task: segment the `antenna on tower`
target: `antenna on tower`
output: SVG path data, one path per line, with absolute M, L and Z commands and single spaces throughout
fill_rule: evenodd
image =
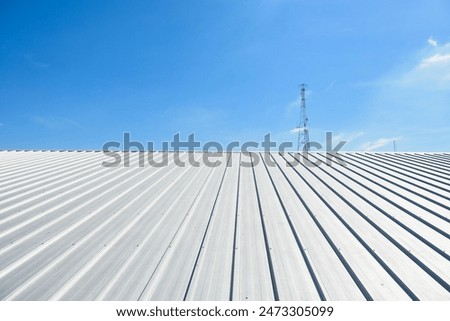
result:
M 308 119 L 306 111 L 306 100 L 305 89 L 306 85 L 305 84 L 301 84 L 301 103 L 300 110 L 301 114 L 300 121 L 298 128 L 298 150 L 299 152 L 302 145 L 305 151 L 309 151 L 309 136 Z

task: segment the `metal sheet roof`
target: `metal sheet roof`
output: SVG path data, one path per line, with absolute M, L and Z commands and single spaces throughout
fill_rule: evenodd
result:
M 2 151 L 0 157 L 0 297 L 4 300 L 307 300 L 450 300 L 450 153 L 340 153 L 348 166 L 341 166 L 334 160 L 333 166 L 310 167 L 300 154 L 259 154 L 260 162 L 246 154 L 234 153 L 222 155 L 220 166 L 176 166 L 171 153 L 168 166 L 139 168 L 136 164 L 140 153 L 131 153 L 131 167 L 104 168 L 101 164 L 107 156 L 97 152 Z M 310 161 L 326 160 L 325 153 L 310 153 Z M 182 153 L 181 159 L 203 157 L 202 153 Z M 252 160 L 254 167 L 239 166 L 240 162 Z

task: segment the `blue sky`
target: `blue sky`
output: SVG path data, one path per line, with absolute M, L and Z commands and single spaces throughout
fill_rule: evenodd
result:
M 231 141 L 261 140 L 268 131 L 279 142 L 296 140 L 295 128 L 299 117 L 299 83 L 308 83 L 307 100 L 311 140 L 323 142 L 326 131 L 332 131 L 337 139 L 348 139 L 346 150 L 394 150 L 392 141 L 396 140 L 399 151 L 450 151 L 450 2 L 445 0 L 409 1 L 362 1 L 284 0 L 236 1 L 227 0 L 179 1 L 110 1 L 1 1 L 0 9 L 0 149 L 99 149 L 108 140 L 122 141 L 123 132 L 130 132 L 133 140 L 161 142 L 170 140 L 178 131 L 183 138 L 194 131 L 199 141 L 215 140 L 224 144 Z

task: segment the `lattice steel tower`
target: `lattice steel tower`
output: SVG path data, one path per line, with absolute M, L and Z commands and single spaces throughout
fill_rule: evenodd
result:
M 301 99 L 300 114 L 301 112 L 300 122 L 298 128 L 298 151 L 300 151 L 301 146 L 305 146 L 305 150 L 309 152 L 309 136 L 308 119 L 306 111 L 306 106 L 305 89 L 306 85 L 305 84 L 301 84 Z

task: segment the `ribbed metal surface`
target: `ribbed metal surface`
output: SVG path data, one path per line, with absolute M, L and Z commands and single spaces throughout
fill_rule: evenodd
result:
M 311 167 L 297 154 L 258 154 L 261 161 L 251 167 L 239 166 L 240 161 L 252 162 L 248 155 L 236 153 L 223 155 L 221 167 L 175 166 L 171 153 L 168 166 L 139 168 L 136 164 L 140 153 L 131 153 L 131 167 L 104 168 L 100 163 L 112 160 L 99 152 L 2 151 L 0 157 L 0 297 L 4 300 L 315 300 L 450 300 L 450 294 L 450 153 L 342 153 L 346 167 L 340 165 Z M 314 153 L 309 156 L 310 161 L 325 160 L 327 154 Z M 190 155 L 200 160 L 202 153 L 185 154 L 179 158 L 185 159 Z

